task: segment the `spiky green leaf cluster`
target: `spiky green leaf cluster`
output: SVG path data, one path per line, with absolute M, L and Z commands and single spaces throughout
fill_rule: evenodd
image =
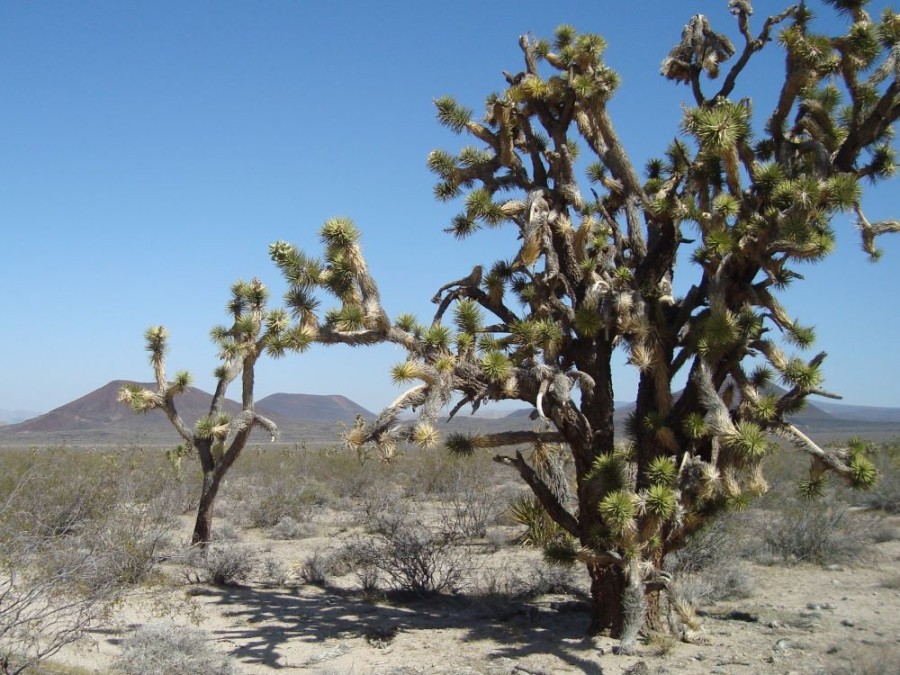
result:
M 672 457 L 664 456 L 657 456 L 651 460 L 646 472 L 647 478 L 651 484 L 655 485 L 670 486 L 674 485 L 677 474 L 677 469 L 675 461 Z
M 655 484 L 650 486 L 642 497 L 642 502 L 647 514 L 659 520 L 664 521 L 672 517 L 676 513 L 677 499 L 676 494 L 669 485 L 659 484 Z
M 575 540 L 566 534 L 557 533 L 544 545 L 543 550 L 544 558 L 549 564 L 565 567 L 573 566 L 578 560 L 578 556 L 579 552 Z
M 437 113 L 438 119 L 441 123 L 457 133 L 461 133 L 466 126 L 471 120 L 472 114 L 471 110 L 460 105 L 453 98 L 448 96 L 444 96 L 435 100 L 434 104 L 437 109 Z
M 422 339 L 428 347 L 440 349 L 449 349 L 453 339 L 453 333 L 449 327 L 438 324 L 434 324 L 425 331 Z
M 444 443 L 447 450 L 453 455 L 467 457 L 473 455 L 477 442 L 476 438 L 469 434 L 461 433 L 452 433 L 447 435 Z
M 590 471 L 584 478 L 601 497 L 623 489 L 627 486 L 626 465 L 625 458 L 618 452 L 600 454 L 594 461 Z
M 478 304 L 473 300 L 466 298 L 458 302 L 454 309 L 454 314 L 455 322 L 459 331 L 465 333 L 473 335 L 481 332 L 484 325 L 482 313 Z
M 728 440 L 729 446 L 735 449 L 743 460 L 752 462 L 761 458 L 770 450 L 770 444 L 766 434 L 760 426 L 752 422 L 741 420 L 736 425 L 736 435 Z
M 605 523 L 612 531 L 620 533 L 632 526 L 637 512 L 637 506 L 635 502 L 635 496 L 625 491 L 617 490 L 606 495 L 600 502 L 598 508 L 601 517 Z
M 704 436 L 707 431 L 706 423 L 702 415 L 698 413 L 691 413 L 686 416 L 682 422 L 682 427 L 685 433 L 691 438 L 698 439 Z
M 489 351 L 483 355 L 480 363 L 480 367 L 482 372 L 489 381 L 494 382 L 502 382 L 508 378 L 512 370 L 513 365 L 507 355 L 499 351 Z
M 781 373 L 782 379 L 785 384 L 798 387 L 804 391 L 809 391 L 819 386 L 823 379 L 819 366 L 808 364 L 801 359 L 797 358 L 790 359 Z

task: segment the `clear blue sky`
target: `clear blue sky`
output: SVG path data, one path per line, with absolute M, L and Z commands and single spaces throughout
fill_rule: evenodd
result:
M 660 152 L 676 133 L 680 107 L 691 95 L 659 77 L 658 66 L 692 12 L 706 12 L 720 31 L 733 31 L 726 0 L 615 2 L 460 1 L 456 2 L 211 2 L 137 1 L 7 2 L 0 2 L 0 277 L 6 317 L 0 339 L 0 408 L 48 411 L 115 379 L 151 379 L 141 336 L 149 324 L 165 324 L 172 334 L 169 370 L 189 369 L 200 387 L 211 390 L 215 355 L 207 330 L 223 320 L 230 283 L 258 275 L 279 297 L 284 288 L 266 253 L 269 243 L 284 238 L 318 255 L 317 229 L 328 216 L 350 216 L 363 231 L 363 245 L 390 314 L 411 310 L 424 320 L 434 311 L 428 300 L 439 285 L 513 251 L 513 231 L 490 232 L 459 243 L 442 231 L 458 206 L 435 203 L 425 157 L 436 146 L 456 151 L 462 142 L 436 123 L 431 100 L 446 93 L 479 111 L 485 94 L 503 88 L 502 70 L 522 70 L 517 38 L 525 31 L 548 37 L 561 22 L 607 36 L 607 60 L 624 78 L 612 109 L 621 135 L 638 165 Z M 829 350 L 826 385 L 851 403 L 900 406 L 900 352 L 896 349 L 900 240 L 880 240 L 887 253 L 878 266 L 866 262 L 850 223 L 842 223 L 838 251 L 784 297 L 791 313 L 818 328 L 819 347 Z M 257 397 L 281 391 L 346 395 L 374 412 L 398 395 L 387 370 L 404 355 L 390 346 L 365 351 L 332 346 L 260 365 Z M 777 75 L 759 68 L 737 96 L 752 96 L 758 111 L 768 109 Z M 898 215 L 895 184 L 885 184 L 864 199 L 869 219 Z M 615 397 L 627 400 L 635 391 L 634 372 L 620 368 Z M 783 3 L 758 1 L 757 20 Z M 780 67 L 774 49 L 762 66 Z

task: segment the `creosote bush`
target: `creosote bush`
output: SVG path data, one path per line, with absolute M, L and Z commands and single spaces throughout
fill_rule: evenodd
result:
M 452 532 L 436 531 L 417 521 L 410 519 L 392 521 L 391 526 L 372 535 L 355 537 L 345 548 L 343 557 L 351 562 L 366 592 L 372 592 L 377 584 L 383 584 L 387 589 L 409 593 L 422 597 L 437 593 L 458 591 L 472 566 L 471 555 L 460 547 L 460 535 Z

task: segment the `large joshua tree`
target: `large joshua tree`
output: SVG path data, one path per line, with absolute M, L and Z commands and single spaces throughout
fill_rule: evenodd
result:
M 256 362 L 263 353 L 278 357 L 288 348 L 298 348 L 294 341 L 297 330 L 291 330 L 289 315 L 282 309 L 266 310 L 269 290 L 258 279 L 249 282 L 239 281 L 232 286 L 232 296 L 227 307 L 233 321 L 231 327 L 219 326 L 212 329 L 211 336 L 219 349 L 220 366 L 215 370 L 216 386 L 207 415 L 197 420 L 193 428 L 186 424 L 177 410 L 176 397 L 190 387 L 191 377 L 187 371 L 179 371 L 171 382 L 167 380 L 165 360 L 168 343 L 168 331 L 162 326 L 150 327 L 145 334 L 146 346 L 155 375 L 156 391 L 135 385 L 124 385 L 117 398 L 139 412 L 161 409 L 185 443 L 170 454 L 173 459 L 180 462 L 184 457 L 196 451 L 202 471 L 202 487 L 191 543 L 204 546 L 210 541 L 215 501 L 224 478 L 245 447 L 254 426 L 260 426 L 270 432 L 273 441 L 278 432 L 275 423 L 254 410 L 254 378 Z M 241 413 L 230 415 L 223 407 L 228 386 L 239 376 L 241 380 Z
M 609 631 L 629 650 L 646 622 L 660 626 L 660 603 L 671 588 L 661 561 L 712 517 L 766 491 L 762 460 L 787 440 L 812 458 L 805 494 L 820 494 L 828 471 L 860 488 L 873 484 L 877 472 L 859 447 L 822 448 L 791 424 L 788 416 L 821 391 L 823 352 L 806 358 L 788 352 L 812 347 L 814 331 L 793 319 L 776 295 L 800 276 L 795 267 L 826 258 L 836 242 L 831 223 L 839 213 L 853 214 L 866 252 L 876 258 L 875 237 L 900 228 L 897 221 L 869 222 L 862 211 L 862 184 L 890 176 L 896 167 L 889 141 L 900 110 L 900 17 L 888 10 L 878 20 L 865 13 L 866 0 L 830 0 L 827 4 L 849 20 L 843 35 L 819 35 L 807 5 L 795 4 L 752 29 L 750 2 L 731 0 L 739 45 L 713 30 L 705 16 L 693 16 L 661 68 L 669 80 L 689 86 L 693 96 L 676 140 L 641 173 L 634 165 L 607 110 L 620 78 L 603 60 L 604 39 L 563 25 L 551 41 L 521 37 L 524 70 L 506 76 L 506 90 L 488 97 L 482 120 L 449 97 L 435 101 L 440 122 L 473 142 L 455 154 L 436 149 L 427 162 L 439 178 L 434 194 L 443 201 L 464 197 L 464 209 L 448 228 L 459 239 L 486 227 L 511 226 L 521 241 L 516 254 L 446 285 L 432 298 L 439 308 L 428 327 L 405 315 L 388 325 L 373 284 L 332 314 L 327 326 L 306 324 L 311 336 L 324 328 L 335 342 L 350 336 L 358 344 L 387 340 L 405 346 L 408 358 L 393 369 L 394 381 L 414 383 L 370 425 L 361 423 L 347 435 L 351 445 L 375 444 L 388 457 L 398 441 L 436 444 L 435 419 L 455 399 L 453 411 L 505 398 L 534 406 L 533 431 L 449 436 L 445 444 L 457 454 L 504 448 L 494 459 L 517 471 L 564 534 L 547 551 L 559 561 L 584 562 L 591 577 L 592 632 Z M 771 42 L 775 32 L 786 63 L 773 108 L 760 113 L 738 88 L 749 62 Z M 288 301 L 303 318 L 314 286 L 335 282 L 294 247 L 279 242 L 271 253 L 293 287 Z M 615 438 L 612 358 L 616 349 L 625 349 L 639 383 L 627 437 Z M 357 239 L 351 223 L 330 224 L 330 256 L 351 278 L 366 265 L 358 252 L 348 257 L 337 231 Z M 693 262 L 696 278 L 683 297 L 673 297 L 672 282 L 679 256 Z M 571 459 L 573 486 L 568 486 L 552 459 L 555 447 Z M 689 609 L 672 597 L 672 607 L 688 626 L 694 622 Z M 418 409 L 418 422 L 402 423 L 400 412 Z M 579 180 L 578 157 L 586 155 L 586 182 Z M 679 373 L 688 375 L 683 390 L 672 385 Z M 778 379 L 787 391 L 768 386 Z M 443 322 L 451 309 L 453 328 Z

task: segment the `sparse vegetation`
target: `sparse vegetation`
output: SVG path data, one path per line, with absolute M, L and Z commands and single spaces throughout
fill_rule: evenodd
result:
M 148 470 L 143 486 L 120 456 L 56 449 L 50 453 L 24 455 L 10 451 L 5 452 L 0 463 L 4 491 L 0 500 L 0 674 L 9 675 L 29 670 L 104 623 L 118 598 L 131 586 L 146 579 L 158 562 L 158 553 L 171 537 L 171 509 L 165 490 L 154 493 L 165 477 Z

